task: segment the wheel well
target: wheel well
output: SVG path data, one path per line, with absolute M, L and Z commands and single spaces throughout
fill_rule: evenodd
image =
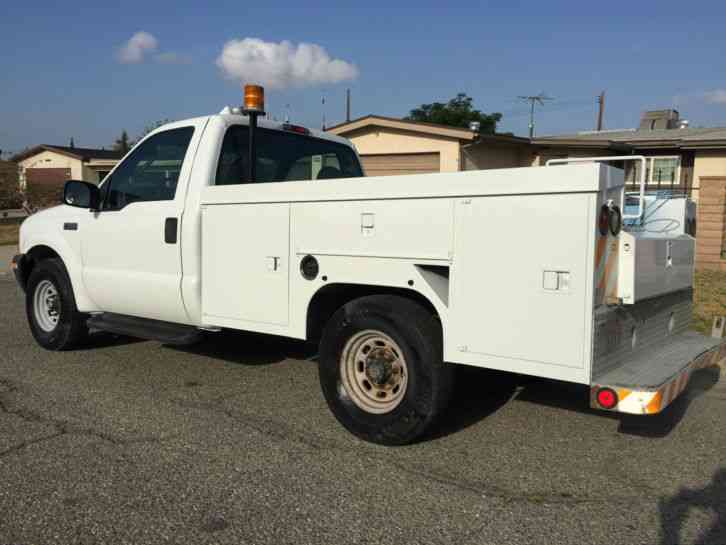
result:
M 35 246 L 25 255 L 25 265 L 22 270 L 23 284 L 27 284 L 28 279 L 32 271 L 37 264 L 46 259 L 53 258 L 57 258 L 61 259 L 58 253 L 48 246 L 41 245 Z
M 438 313 L 431 301 L 418 292 L 409 289 L 380 286 L 372 286 L 353 284 L 330 284 L 317 291 L 308 305 L 307 318 L 307 338 L 310 342 L 319 340 L 325 325 L 335 312 L 349 302 L 362 297 L 373 295 L 397 295 L 419 303 L 434 315 L 438 317 Z

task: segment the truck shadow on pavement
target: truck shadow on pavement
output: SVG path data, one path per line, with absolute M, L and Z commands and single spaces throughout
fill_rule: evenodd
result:
M 441 438 L 460 431 L 490 416 L 510 402 L 515 395 L 524 377 L 499 371 L 463 366 L 456 366 L 456 380 L 451 402 L 438 423 L 421 441 L 426 441 Z
M 704 394 L 718 383 L 720 379 L 720 368 L 715 367 L 696 371 L 693 375 L 685 391 L 668 407 L 663 411 L 655 415 L 621 415 L 620 432 L 642 437 L 659 438 L 664 437 L 671 433 L 686 415 L 690 406 L 693 401 Z
M 715 522 L 701 534 L 694 543 L 698 545 L 707 545 L 726 544 L 726 467 L 721 467 L 714 475 L 710 483 L 699 489 L 681 488 L 676 495 L 668 498 L 661 499 L 658 504 L 661 525 L 660 532 L 660 545 L 677 545 L 683 543 L 680 535 L 692 510 L 707 511 L 715 515 Z
M 86 342 L 80 346 L 74 348 L 75 351 L 80 351 L 95 350 L 101 348 L 106 348 L 118 346 L 130 345 L 139 343 L 148 342 L 144 339 L 111 333 L 103 331 L 92 331 Z
M 184 352 L 213 358 L 240 365 L 255 366 L 280 363 L 287 359 L 308 360 L 314 359 L 318 348 L 313 344 L 298 340 L 248 332 L 224 331 L 208 335 L 199 343 L 187 346 L 169 346 L 167 347 Z
M 450 404 L 439 423 L 423 441 L 440 438 L 460 431 L 490 416 L 512 401 L 522 401 L 591 415 L 598 418 L 607 418 L 619 420 L 618 432 L 648 438 L 662 438 L 670 434 L 687 413 L 690 403 L 714 386 L 719 380 L 721 370 L 717 367 L 698 371 L 693 376 L 686 391 L 661 414 L 643 416 L 612 413 L 590 408 L 589 403 L 589 387 L 581 385 L 462 365 L 456 367 L 455 391 Z M 303 341 L 248 332 L 224 331 L 207 336 L 202 342 L 188 346 L 166 346 L 169 348 L 191 354 L 214 358 L 230 363 L 247 366 L 258 366 L 278 364 L 290 359 L 317 362 L 317 346 Z

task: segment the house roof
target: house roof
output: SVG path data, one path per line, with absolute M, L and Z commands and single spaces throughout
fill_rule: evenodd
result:
M 73 147 L 42 144 L 15 155 L 11 160 L 18 162 L 38 154 L 44 151 L 49 151 L 76 158 L 82 161 L 86 162 L 94 160 L 117 160 L 122 158 L 123 153 L 119 151 L 102 149 Z
M 603 144 L 614 145 L 618 144 L 638 148 L 656 147 L 687 149 L 726 148 L 726 127 L 643 130 L 629 129 L 610 131 L 589 131 L 566 135 L 540 137 L 534 139 L 534 143 L 545 145 L 563 145 L 592 144 L 596 142 Z
M 325 129 L 333 134 L 344 135 L 358 129 L 372 126 L 376 126 L 429 134 L 457 139 L 459 140 L 472 141 L 476 138 L 476 133 L 468 129 L 430 123 L 407 120 L 375 115 L 370 114 L 347 122 L 341 123 Z

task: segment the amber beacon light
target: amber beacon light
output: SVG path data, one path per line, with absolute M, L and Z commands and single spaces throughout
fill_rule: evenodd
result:
M 257 85 L 244 85 L 244 104 L 243 106 L 245 113 L 255 112 L 254 113 L 264 114 L 264 110 L 265 106 L 264 101 L 264 87 Z

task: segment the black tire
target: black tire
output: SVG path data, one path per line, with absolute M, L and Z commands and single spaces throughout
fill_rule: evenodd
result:
M 319 379 L 324 396 L 335 417 L 345 428 L 358 437 L 370 442 L 386 445 L 401 445 L 410 443 L 421 437 L 432 425 L 448 404 L 453 386 L 453 366 L 442 361 L 442 329 L 438 318 L 420 304 L 400 296 L 379 295 L 360 298 L 347 304 L 337 311 L 326 325 L 320 343 Z M 366 331 L 381 332 L 394 341 L 403 353 L 407 376 L 405 389 L 396 407 L 384 414 L 368 412 L 357 403 L 346 389 L 341 360 L 349 340 Z
M 47 350 L 67 350 L 81 345 L 88 338 L 87 315 L 78 311 L 69 277 L 62 260 L 55 258 L 49 258 L 39 262 L 31 271 L 26 288 L 26 312 L 31 332 L 38 344 Z M 41 326 L 41 322 L 35 311 L 34 300 L 38 287 L 41 283 L 47 286 L 48 281 L 57 293 L 57 301 L 56 305 L 59 313 L 56 326 L 50 330 Z

